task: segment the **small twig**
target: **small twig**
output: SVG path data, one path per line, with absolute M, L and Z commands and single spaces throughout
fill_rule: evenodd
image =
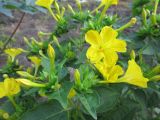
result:
M 12 39 L 15 34 L 20 26 L 24 18 L 25 14 L 26 13 L 23 13 L 16 27 L 12 33 L 9 38 L 4 44 L 2 49 L 0 49 L 0 54 L 4 53 L 3 52 L 6 48 L 9 43 Z

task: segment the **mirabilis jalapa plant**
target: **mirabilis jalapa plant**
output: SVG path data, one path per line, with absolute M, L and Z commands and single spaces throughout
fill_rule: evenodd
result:
M 138 63 L 139 61 L 133 49 L 129 57 L 126 57 L 127 61 L 121 60 L 121 56 L 127 52 L 127 42 L 119 37 L 119 32 L 123 32 L 123 30 L 132 26 L 137 22 L 136 18 L 132 18 L 128 23 L 119 28 L 115 29 L 114 26 L 104 25 L 103 20 L 111 19 L 105 16 L 105 14 L 108 8 L 112 5 L 117 5 L 119 1 L 117 0 L 102 0 L 99 6 L 95 10 L 87 12 L 88 18 L 79 16 L 80 15 L 84 15 L 81 4 L 78 0 L 76 1 L 79 11 L 76 11 L 69 5 L 68 5 L 71 16 L 64 14 L 65 10 L 63 6 L 62 9 L 55 0 L 37 0 L 36 4 L 48 9 L 48 10 L 57 22 L 58 26 L 61 24 L 61 28 L 57 27 L 56 31 L 60 29 L 63 30 L 60 32 L 54 33 L 47 33 L 39 32 L 38 34 L 40 42 L 31 37 L 31 43 L 29 38 L 23 38 L 28 46 L 28 50 L 23 50 L 19 48 L 14 48 L 6 49 L 5 52 L 8 56 L 8 64 L 12 65 L 15 64 L 20 68 L 16 70 L 14 66 L 4 69 L 12 71 L 13 73 L 1 71 L 4 79 L 0 84 L 0 98 L 8 97 L 8 98 L 0 108 L 0 116 L 2 119 L 15 120 L 90 120 L 122 120 L 135 119 L 140 120 L 149 118 L 154 119 L 158 118 L 156 108 L 159 103 L 159 83 L 154 81 L 159 81 L 159 65 L 145 73 L 142 68 Z M 62 32 L 65 29 L 69 30 L 72 29 L 65 26 L 67 24 L 73 24 L 75 30 L 75 28 L 78 20 L 84 20 L 84 24 L 80 22 L 82 29 L 80 29 L 81 34 L 75 38 L 63 41 L 59 41 L 57 37 L 62 37 Z M 29 67 L 20 67 L 19 63 L 16 56 L 23 52 L 27 54 L 27 58 L 33 65 Z M 69 17 L 77 20 L 74 22 L 69 23 Z M 120 65 L 121 61 L 128 63 L 128 66 Z M 87 22 L 93 25 L 92 27 L 85 26 Z M 54 3 L 55 11 L 51 10 Z M 148 112 L 152 112 L 152 115 L 148 116 Z M 102 13 L 98 10 L 103 7 Z M 49 36 L 48 40 L 42 41 L 42 39 L 46 39 Z M 94 27 L 97 23 L 99 27 Z M 92 24 L 96 19 L 98 21 Z M 81 14 L 77 14 L 80 11 Z

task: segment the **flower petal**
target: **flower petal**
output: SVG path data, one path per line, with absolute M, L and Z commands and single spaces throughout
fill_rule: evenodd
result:
M 6 93 L 7 96 L 10 96 L 16 94 L 20 92 L 20 86 L 18 82 L 15 82 L 17 81 L 13 78 L 6 78 L 4 81 L 4 86 Z
M 108 3 L 110 3 L 112 5 L 117 5 L 118 4 L 118 0 L 103 0 L 100 2 L 104 5 Z
M 0 98 L 3 98 L 5 95 L 4 85 L 3 82 L 0 82 Z
M 111 50 L 106 49 L 104 53 L 104 57 L 105 55 L 104 60 L 105 64 L 107 64 L 109 66 L 113 66 L 117 63 L 118 59 L 118 54 L 115 52 Z
M 103 52 L 99 52 L 98 49 L 91 46 L 92 47 L 89 47 L 86 54 L 87 58 L 92 62 L 90 63 L 96 63 L 100 61 L 104 56 Z
M 55 1 L 53 0 L 37 0 L 35 3 L 36 5 L 47 8 L 50 8 L 51 4 Z
M 142 71 L 140 67 L 135 61 L 136 60 L 131 59 L 133 60 L 131 60 L 127 63 L 129 64 L 128 67 L 128 68 L 125 74 L 121 79 L 120 77 L 120 82 L 124 82 L 138 86 L 143 88 L 147 88 L 147 83 L 149 80 L 143 76 L 143 75 Z
M 85 35 L 85 38 L 86 42 L 90 44 L 91 45 L 96 46 L 101 43 L 101 38 L 98 32 L 94 30 L 92 30 L 88 31 Z
M 100 35 L 102 39 L 104 44 L 107 42 L 111 41 L 115 39 L 116 39 L 117 35 L 118 37 L 118 32 L 112 28 L 107 26 L 103 28 L 102 29 L 102 30 L 100 34 Z
M 114 40 L 113 40 L 109 42 L 107 47 L 112 50 L 116 52 L 126 52 L 127 49 L 126 48 L 127 45 L 125 41 L 124 40 L 120 40 L 116 39 Z
M 109 77 L 107 81 L 109 83 L 113 83 L 117 82 L 118 77 L 121 75 L 123 75 L 124 72 L 121 66 L 117 65 L 113 66 L 109 73 Z

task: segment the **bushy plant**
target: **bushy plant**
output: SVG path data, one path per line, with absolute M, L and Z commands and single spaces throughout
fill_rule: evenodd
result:
M 152 120 L 159 120 L 159 112 L 160 88 L 159 84 L 160 76 L 160 66 L 158 65 L 152 67 L 145 63 L 142 53 L 137 54 L 134 50 L 130 50 L 130 43 L 125 39 L 123 31 L 130 28 L 137 22 L 137 18 L 133 18 L 128 22 L 120 27 L 116 24 L 121 19 L 116 15 L 105 15 L 110 6 L 118 4 L 118 0 L 102 0 L 99 6 L 92 11 L 90 10 L 84 11 L 79 0 L 75 0 L 78 9 L 73 9 L 71 5 L 68 4 L 68 9 L 60 5 L 60 3 L 55 0 L 37 0 L 36 4 L 47 9 L 56 22 L 52 33 L 38 32 L 38 41 L 34 38 L 23 38 L 28 48 L 25 50 L 21 48 L 7 48 L 4 52 L 8 57 L 6 65 L 0 70 L 0 98 L 4 98 L 0 108 L 0 116 L 2 119 L 15 120 Z M 21 65 L 17 56 L 23 53 L 32 66 Z M 54 4 L 54 10 L 50 7 Z M 127 45 L 129 49 L 128 52 Z

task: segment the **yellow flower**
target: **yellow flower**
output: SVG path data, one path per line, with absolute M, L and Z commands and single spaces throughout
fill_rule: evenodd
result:
M 134 59 L 130 60 L 128 63 L 128 65 L 129 63 L 128 68 L 124 76 L 119 79 L 118 82 L 123 82 L 138 86 L 143 88 L 147 88 L 147 83 L 149 80 L 149 79 L 144 77 L 142 71 L 140 67 L 135 61 Z
M 24 52 L 24 50 L 20 48 L 9 48 L 11 49 L 6 49 L 4 52 L 11 57 L 12 61 L 13 62 L 16 56 L 17 56 L 23 52 Z
M 20 86 L 18 82 L 15 82 L 17 81 L 13 78 L 7 78 L 3 81 L 5 82 L 0 82 L 0 98 L 3 98 L 5 96 L 11 96 L 16 94 L 20 92 Z
M 118 56 L 116 52 L 126 52 L 126 42 L 124 40 L 120 40 L 116 38 L 118 35 L 117 31 L 116 31 L 112 28 L 107 26 L 105 27 L 104 27 L 100 33 L 100 35 L 97 31 L 93 30 L 88 31 L 85 36 L 86 42 L 90 44 L 91 45 L 87 51 L 87 57 L 92 63 L 96 63 L 103 59 L 105 56 L 105 60 L 108 61 L 112 61 L 111 63 L 107 62 L 109 64 L 114 65 L 116 62 L 118 58 Z
M 37 0 L 35 3 L 36 5 L 47 8 L 48 9 L 50 9 L 51 6 L 54 1 L 55 0 Z
M 96 67 L 103 76 L 105 80 L 103 81 L 99 81 L 102 83 L 121 83 L 121 82 L 130 84 L 144 88 L 147 88 L 147 83 L 149 80 L 147 78 L 143 77 L 143 74 L 140 67 L 135 61 L 134 59 L 133 59 L 128 62 L 129 63 L 128 68 L 124 76 L 120 77 L 124 72 L 122 68 L 118 65 L 112 66 L 113 67 L 108 67 L 107 63 L 102 62 L 100 63 L 95 64 Z
M 101 4 L 104 5 L 108 4 L 113 5 L 117 5 L 118 4 L 118 0 L 101 0 Z
M 110 83 L 115 83 L 113 82 L 117 81 L 118 77 L 121 75 L 123 75 L 124 71 L 123 70 L 119 65 L 115 65 L 110 67 L 106 64 L 102 63 L 99 63 L 95 64 L 95 66 L 103 76 L 105 80 L 105 82 Z
M 36 67 L 39 67 L 41 63 L 41 59 L 36 56 L 32 56 L 28 58 L 34 63 Z

